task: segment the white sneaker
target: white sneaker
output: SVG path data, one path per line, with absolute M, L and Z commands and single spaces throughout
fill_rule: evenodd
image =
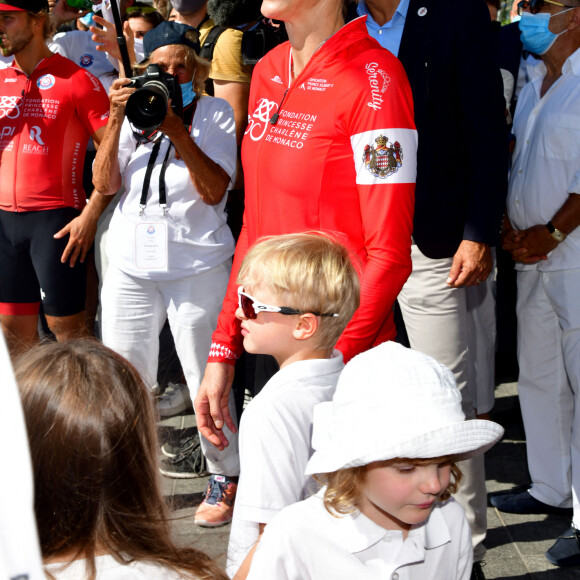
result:
M 177 384 L 173 383 L 169 383 L 165 391 L 158 400 L 157 406 L 161 417 L 171 417 L 193 407 L 189 392 L 187 385 L 181 383 Z

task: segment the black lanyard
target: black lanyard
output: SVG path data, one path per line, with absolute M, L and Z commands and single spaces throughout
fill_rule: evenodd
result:
M 148 161 L 146 172 L 143 184 L 141 196 L 139 204 L 140 210 L 139 215 L 142 215 L 146 207 L 152 172 L 163 140 L 163 136 L 155 142 Z M 169 145 L 162 163 L 159 179 L 159 204 L 165 217 L 167 209 L 167 196 L 165 180 L 165 176 L 170 154 L 173 144 L 169 140 Z M 189 120 L 189 129 L 188 133 L 191 134 L 193 119 L 197 105 L 197 98 L 188 109 L 184 110 L 184 122 L 186 125 Z

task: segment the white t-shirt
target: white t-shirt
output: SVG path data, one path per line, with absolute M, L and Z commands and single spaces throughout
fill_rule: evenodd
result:
M 0 331 L 0 381 L 3 399 L 0 408 L 0 432 L 4 441 L 9 443 L 3 448 L 3 460 L 10 470 L 6 469 L 0 481 L 0 578 L 4 579 L 25 577 L 29 580 L 44 580 L 33 505 L 34 501 L 33 479 L 26 428 L 18 389 L 15 382 L 10 359 L 5 345 L 3 336 Z
M 197 577 L 184 573 L 178 573 L 155 563 L 140 561 L 136 561 L 125 565 L 118 562 L 110 555 L 96 557 L 97 580 L 193 580 Z M 58 580 L 82 580 L 86 578 L 85 567 L 85 560 L 76 560 L 67 567 L 59 571 L 62 565 L 57 563 L 46 565 L 45 568 Z
M 48 45 L 50 50 L 67 58 L 82 68 L 89 71 L 101 81 L 108 88 L 101 78 L 104 75 L 114 70 L 114 67 L 108 61 L 105 53 L 97 50 L 97 43 L 92 40 L 92 33 L 88 31 L 75 30 L 56 34 Z
M 462 509 L 453 499 L 434 508 L 427 522 L 412 528 L 404 542 L 402 532 L 386 530 L 359 512 L 337 517 L 330 514 L 324 506 L 321 491 L 317 495 L 285 509 L 268 524 L 253 558 L 248 580 L 375 580 L 380 579 L 417 580 L 467 580 L 471 577 L 473 553 L 469 526 Z
M 126 190 L 119 203 L 112 218 L 107 239 L 107 253 L 109 261 L 121 271 L 134 277 L 158 281 L 163 280 L 174 280 L 198 274 L 222 264 L 233 255 L 235 243 L 226 221 L 225 207 L 227 194 L 218 205 L 209 205 L 203 202 L 195 188 L 184 161 L 175 157 L 175 147 L 170 151 L 165 177 L 167 196 L 167 211 L 165 216 L 159 202 L 159 187 L 162 162 L 165 158 L 170 142 L 168 138 L 164 136 L 151 176 L 146 206 L 140 216 L 140 202 L 144 180 L 153 145 L 149 143 L 138 146 L 129 123 L 126 118 L 121 131 L 119 150 L 120 168 Z M 202 96 L 198 102 L 191 129 L 191 134 L 199 148 L 229 175 L 232 183 L 235 176 L 237 150 L 233 110 L 225 100 Z M 167 231 L 167 268 L 163 270 L 148 269 L 139 262 L 137 245 L 138 231 L 145 224 L 163 224 L 160 231 Z
M 311 445 L 313 416 L 313 409 L 318 403 L 331 400 L 339 377 L 344 365 L 341 352 L 334 350 L 332 358 L 293 362 L 275 374 L 245 410 L 240 423 L 240 436 L 239 443 L 241 472 L 238 486 L 228 549 L 226 570 L 232 578 L 259 537 L 259 523 L 268 524 L 276 514 L 285 507 L 310 496 L 317 488 L 313 479 L 303 474 L 308 461 L 313 452 Z

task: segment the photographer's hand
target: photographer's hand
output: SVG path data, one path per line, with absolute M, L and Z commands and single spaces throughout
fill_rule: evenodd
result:
M 185 162 L 194 186 L 203 202 L 209 205 L 216 205 L 220 203 L 226 192 L 231 179 L 224 169 L 207 156 L 197 145 L 185 127 L 181 118 L 177 116 L 169 105 L 167 114 L 163 123 L 159 129 L 169 137 L 181 159 Z
M 130 96 L 137 89 L 129 86 L 129 79 L 121 78 L 113 81 L 109 94 L 110 105 L 109 119 L 93 165 L 93 183 L 96 189 L 103 195 L 114 195 L 119 189 L 122 183 L 122 179 L 118 157 L 120 132 L 123 124 L 126 104 Z
M 110 116 L 111 118 L 115 116 L 122 120 L 124 118 L 126 105 L 129 98 L 137 89 L 129 85 L 130 81 L 128 78 L 121 78 L 114 80 L 109 91 L 110 111 Z

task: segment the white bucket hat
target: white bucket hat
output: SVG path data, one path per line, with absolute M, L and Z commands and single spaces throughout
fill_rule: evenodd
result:
M 504 431 L 497 423 L 484 420 L 466 420 L 461 408 L 461 395 L 450 370 L 431 357 L 392 342 L 386 342 L 353 358 L 342 371 L 333 400 L 316 406 L 314 412 L 313 446 L 315 451 L 306 468 L 306 474 L 327 473 L 342 469 L 395 458 L 434 458 L 451 455 L 463 460 L 485 452 L 500 439 Z

